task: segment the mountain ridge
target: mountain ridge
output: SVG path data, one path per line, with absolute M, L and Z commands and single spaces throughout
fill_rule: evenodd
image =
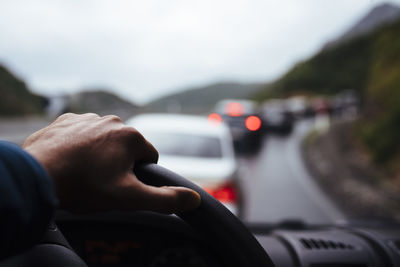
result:
M 324 47 L 324 49 L 334 46 L 362 35 L 367 34 L 373 31 L 378 28 L 391 23 L 400 18 L 400 6 L 390 3 L 384 3 L 374 7 L 370 11 L 360 18 L 357 22 L 344 32 L 338 37 L 333 40 L 329 41 Z
M 227 98 L 248 98 L 265 85 L 263 84 L 249 84 L 230 82 L 222 82 L 196 87 L 168 95 L 152 101 L 150 102 L 144 107 L 145 111 L 156 112 L 179 112 L 191 114 L 199 114 L 209 112 L 219 100 Z

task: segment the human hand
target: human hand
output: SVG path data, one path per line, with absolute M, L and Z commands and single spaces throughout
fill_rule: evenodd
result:
M 110 115 L 102 117 L 92 113 L 80 115 L 68 113 L 60 116 L 53 123 L 29 136 L 23 143 L 23 148 L 37 159 L 47 171 L 54 181 L 56 193 L 59 199 L 61 208 L 72 211 L 79 212 L 114 210 L 149 210 L 166 213 L 176 213 L 196 208 L 200 203 L 200 197 L 198 193 L 190 189 L 181 187 L 155 187 L 144 184 L 137 179 L 133 172 L 134 165 L 141 162 L 158 162 L 158 151 L 136 130 L 123 124 L 119 117 Z

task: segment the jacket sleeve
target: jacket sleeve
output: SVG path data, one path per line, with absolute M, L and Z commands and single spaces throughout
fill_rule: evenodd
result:
M 0 259 L 10 256 L 30 247 L 40 240 L 50 221 L 54 210 L 57 204 L 57 200 L 54 191 L 52 181 L 44 169 L 33 157 L 18 146 L 8 142 L 0 141 Z

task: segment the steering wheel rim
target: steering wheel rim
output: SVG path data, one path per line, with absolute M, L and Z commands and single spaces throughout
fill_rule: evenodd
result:
M 235 216 L 218 201 L 198 186 L 178 175 L 156 164 L 145 164 L 136 166 L 134 171 L 139 180 L 149 185 L 158 186 L 181 186 L 190 188 L 198 192 L 202 199 L 201 205 L 196 209 L 192 211 L 176 214 L 179 217 L 195 230 L 203 236 L 205 240 L 212 241 L 208 243 L 222 260 L 225 266 L 256 267 L 273 267 L 274 265 L 265 251 L 255 238 L 236 216 Z M 0 264 L 5 267 L 28 266 L 65 266 L 88 267 L 71 248 L 59 229 L 53 224 L 47 231 L 42 242 L 26 253 L 12 258 Z M 42 257 L 45 253 L 47 257 Z
M 176 214 L 180 218 L 209 240 L 213 241 L 210 245 L 214 247 L 225 263 L 230 266 L 253 267 L 273 267 L 274 265 L 271 259 L 263 248 L 242 222 L 217 200 L 201 188 L 193 183 L 173 172 L 156 164 L 140 164 L 135 167 L 134 172 L 140 181 L 146 184 L 154 186 L 181 186 L 191 188 L 200 194 L 202 201 L 200 206 L 196 209 L 192 211 Z

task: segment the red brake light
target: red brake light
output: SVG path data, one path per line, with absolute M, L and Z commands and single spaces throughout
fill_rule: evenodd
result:
M 244 112 L 244 108 L 242 104 L 237 102 L 233 102 L 226 104 L 225 108 L 225 112 L 230 116 L 236 117 L 241 116 L 242 116 Z
M 256 116 L 250 116 L 246 118 L 245 123 L 246 128 L 251 131 L 256 131 L 260 129 L 262 124 L 262 123 L 260 118 Z
M 213 124 L 220 124 L 222 122 L 222 118 L 219 114 L 215 113 L 212 113 L 207 116 L 209 117 L 207 117 L 209 122 Z
M 221 202 L 226 203 L 232 203 L 236 202 L 238 197 L 237 192 L 235 186 L 231 183 L 226 183 L 221 186 L 216 188 L 210 189 L 212 188 L 204 188 L 206 191 L 214 197 Z

